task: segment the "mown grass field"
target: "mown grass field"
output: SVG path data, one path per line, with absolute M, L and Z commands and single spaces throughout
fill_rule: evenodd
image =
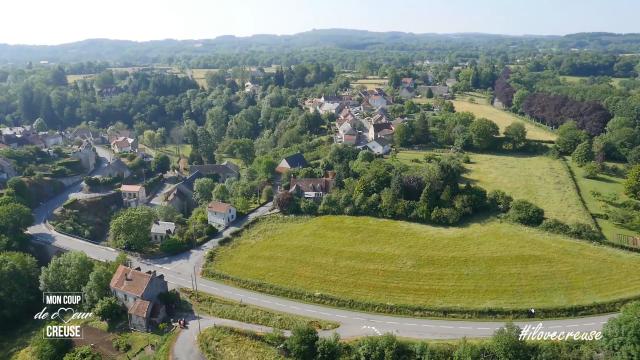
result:
M 471 162 L 465 166 L 469 170 L 464 176 L 487 190 L 503 190 L 515 198 L 528 200 L 543 208 L 546 217 L 560 220 L 567 223 L 579 222 L 589 224 L 593 223 L 591 216 L 582 204 L 568 171 L 562 161 L 544 156 L 523 156 L 504 154 L 474 154 L 470 154 Z
M 486 102 L 486 98 L 480 97 L 472 97 L 475 102 L 469 102 L 468 98 L 461 98 L 453 101 L 456 112 L 462 112 L 464 111 L 473 113 L 478 118 L 483 117 L 493 121 L 500 127 L 501 134 L 507 126 L 514 122 L 520 122 L 524 124 L 527 131 L 527 138 L 533 140 L 537 140 L 552 141 L 556 139 L 556 134 L 542 127 L 520 118 L 514 114 L 496 108 Z
M 148 153 L 155 157 L 161 154 L 169 156 L 173 164 L 177 164 L 178 160 L 178 152 L 182 158 L 183 157 L 188 158 L 190 154 L 192 149 L 191 144 L 183 144 L 178 146 L 171 144 L 164 145 L 155 149 L 155 150 L 143 144 L 140 144 L 139 147 Z
M 468 171 L 464 174 L 464 178 L 488 190 L 502 190 L 517 199 L 524 199 L 532 202 L 544 209 L 546 217 L 555 218 L 567 223 L 578 222 L 589 224 L 593 223 L 591 216 L 582 204 L 568 171 L 561 161 L 544 156 L 533 156 L 505 154 L 491 154 L 469 153 L 471 164 L 464 164 Z M 403 150 L 398 153 L 397 159 L 410 165 L 417 165 L 410 160 L 414 159 L 423 160 L 428 151 L 408 150 Z
M 624 193 L 623 185 L 624 179 L 600 173 L 597 179 L 588 179 L 584 177 L 584 169 L 579 167 L 568 159 L 568 161 L 575 175 L 576 181 L 580 189 L 586 205 L 591 213 L 596 214 L 604 214 L 608 205 L 594 197 L 593 191 L 598 192 L 604 195 L 610 195 L 617 194 L 622 201 L 630 199 Z M 596 220 L 601 229 L 603 234 L 607 240 L 614 242 L 618 242 L 616 238 L 618 234 L 633 236 L 639 235 L 632 231 L 624 228 L 606 219 L 598 218 Z
M 586 80 L 590 78 L 588 77 L 574 76 L 560 76 L 560 78 L 566 81 L 571 84 L 576 84 L 580 82 L 582 80 Z M 612 78 L 610 83 L 614 86 L 618 87 L 621 80 L 624 80 L 624 78 Z
M 243 360 L 247 359 L 266 360 L 271 360 L 284 359 L 275 348 L 260 340 L 259 336 L 248 332 L 244 332 L 225 327 L 218 326 L 206 329 L 198 336 L 198 344 L 202 352 L 207 360 L 216 360 L 220 359 L 229 360 Z
M 374 77 L 367 77 L 369 78 L 361 79 L 352 82 L 351 85 L 353 87 L 361 86 L 365 86 L 367 89 L 382 88 L 386 87 L 388 83 L 388 79 L 384 78 Z
M 449 228 L 365 217 L 327 216 L 312 218 L 296 218 L 276 216 L 262 219 L 227 246 L 220 248 L 211 266 L 214 270 L 240 278 L 261 281 L 289 288 L 332 295 L 348 299 L 385 303 L 475 309 L 490 307 L 516 309 L 586 304 L 640 295 L 640 255 L 607 248 L 496 220 Z

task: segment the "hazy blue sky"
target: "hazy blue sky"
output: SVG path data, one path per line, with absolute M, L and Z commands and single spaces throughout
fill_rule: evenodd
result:
M 272 0 L 209 0 L 153 0 L 6 0 L 1 3 L 0 43 L 55 44 L 91 38 L 105 38 L 143 40 L 172 38 L 177 39 L 211 38 L 221 35 L 245 36 L 258 33 L 287 34 L 322 28 L 345 28 L 384 31 L 394 30 L 421 33 L 477 32 L 511 34 L 563 34 L 587 31 L 640 32 L 640 0 L 634 0 L 379 0 L 322 0 L 318 1 Z

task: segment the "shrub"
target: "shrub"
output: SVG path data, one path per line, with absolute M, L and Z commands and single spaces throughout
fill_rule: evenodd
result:
M 487 201 L 491 209 L 495 211 L 499 211 L 505 213 L 509 211 L 513 198 L 502 190 L 492 190 L 487 196 Z
M 591 142 L 588 140 L 579 144 L 573 152 L 572 155 L 572 161 L 578 165 L 583 166 L 590 162 L 594 160 L 594 154 L 592 148 Z
M 273 331 L 269 332 L 264 335 L 264 341 L 268 344 L 272 346 L 277 347 L 283 344 L 286 340 L 286 338 L 282 330 L 277 329 L 273 329 Z
M 507 214 L 507 218 L 511 221 L 525 225 L 530 226 L 537 226 L 541 224 L 544 219 L 544 210 L 534 204 L 529 202 L 525 200 L 516 200 L 512 202 L 509 212 Z
M 292 358 L 301 360 L 314 359 L 317 353 L 317 348 L 316 344 L 319 338 L 315 329 L 307 325 L 295 327 L 292 331 L 292 335 L 285 341 L 286 347 L 291 355 Z
M 446 225 L 451 225 L 460 221 L 461 215 L 460 211 L 454 208 L 444 208 L 436 207 L 431 214 L 431 219 L 434 223 Z
M 591 162 L 583 167 L 584 171 L 583 177 L 590 179 L 595 179 L 598 177 L 599 173 L 599 165 L 593 162 Z
M 208 223 L 207 229 L 206 227 L 205 233 L 208 237 L 212 237 L 216 235 L 219 231 L 217 228 L 209 224 Z
M 588 240 L 596 242 L 599 242 L 603 240 L 602 235 L 600 232 L 589 225 L 580 223 L 577 223 L 570 225 L 570 236 L 580 239 Z
M 112 342 L 112 344 L 115 349 L 121 352 L 126 352 L 130 350 L 131 349 L 131 345 L 128 340 L 126 336 L 117 336 Z
M 545 219 L 541 225 L 540 224 L 540 229 L 550 232 L 558 234 L 563 234 L 568 235 L 572 229 L 568 225 L 556 219 Z
M 189 244 L 174 237 L 171 237 L 164 240 L 160 245 L 160 249 L 163 253 L 168 254 L 176 254 L 185 251 L 189 248 Z
M 636 200 L 640 200 L 640 165 L 636 165 L 631 168 L 628 174 L 627 178 L 624 184 L 625 193 Z

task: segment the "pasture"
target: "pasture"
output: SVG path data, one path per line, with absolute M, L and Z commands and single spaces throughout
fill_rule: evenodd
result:
M 562 161 L 543 156 L 524 156 L 505 154 L 470 154 L 471 163 L 465 165 L 468 170 L 464 177 L 471 180 L 487 190 L 502 190 L 517 199 L 525 199 L 539 206 L 545 210 L 545 217 L 554 218 L 567 223 L 579 222 L 589 224 L 593 224 L 589 213 L 582 204 L 568 171 Z
M 524 199 L 534 203 L 545 210 L 545 216 L 557 219 L 567 223 L 578 222 L 592 224 L 592 220 L 589 213 L 580 202 L 580 198 L 573 184 L 569 173 L 561 161 L 543 156 L 531 156 L 507 154 L 490 154 L 468 153 L 471 160 L 471 164 L 464 164 L 467 170 L 464 174 L 465 179 L 484 188 L 488 191 L 495 190 L 502 190 L 517 199 Z M 420 166 L 413 161 L 423 160 L 428 151 L 402 150 L 397 155 L 398 160 L 413 166 Z
M 438 227 L 413 223 L 366 217 L 326 216 L 313 218 L 273 216 L 261 220 L 247 229 L 229 245 L 219 248 L 212 263 L 205 265 L 220 273 L 315 294 L 325 294 L 347 299 L 387 304 L 476 309 L 499 307 L 506 309 L 525 309 L 531 307 L 551 307 L 594 303 L 640 295 L 640 275 L 637 271 L 640 255 L 620 251 L 496 220 L 475 223 L 460 227 Z
M 376 88 L 382 88 L 386 87 L 388 83 L 388 79 L 386 78 L 374 77 L 366 77 L 368 78 L 361 79 L 351 82 L 351 86 L 354 87 L 363 86 L 368 90 Z
M 626 201 L 631 199 L 624 194 L 623 184 L 624 180 L 623 178 L 600 173 L 596 179 L 589 179 L 584 177 L 584 169 L 579 167 L 569 160 L 568 160 L 577 182 L 586 205 L 591 213 L 596 214 L 604 214 L 609 205 L 594 196 L 594 191 L 606 196 L 618 195 L 621 201 Z M 602 231 L 603 234 L 608 241 L 617 242 L 617 234 L 621 234 L 631 236 L 638 236 L 634 232 L 618 225 L 607 219 L 598 216 L 596 220 Z
M 520 122 L 524 124 L 527 131 L 527 138 L 533 140 L 552 141 L 556 139 L 556 134 L 545 128 L 523 119 L 514 114 L 494 107 L 487 103 L 486 98 L 477 96 L 461 98 L 452 101 L 457 112 L 462 112 L 464 111 L 473 113 L 478 118 L 486 118 L 496 123 L 500 128 L 501 134 L 507 126 L 515 122 Z M 474 102 L 467 101 L 471 98 Z

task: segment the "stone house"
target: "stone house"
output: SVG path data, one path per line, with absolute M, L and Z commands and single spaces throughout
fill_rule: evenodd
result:
M 159 295 L 168 292 L 168 285 L 163 275 L 156 275 L 155 271 L 142 272 L 139 268 L 133 269 L 120 264 L 110 282 L 110 288 L 112 295 L 116 297 L 120 303 L 126 307 L 128 315 L 129 325 L 131 329 L 142 331 L 148 331 L 153 327 L 161 323 L 166 317 L 166 311 L 165 307 L 159 300 Z

